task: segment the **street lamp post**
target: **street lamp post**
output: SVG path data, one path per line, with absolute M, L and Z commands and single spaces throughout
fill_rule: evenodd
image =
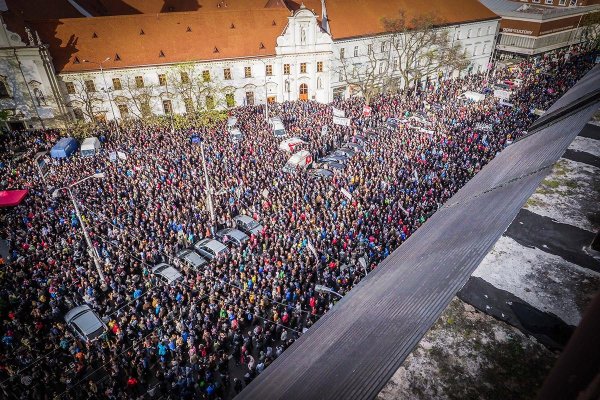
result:
M 119 125 L 113 105 L 112 98 L 109 90 L 104 72 L 103 65 L 106 61 L 110 60 L 110 57 L 105 58 L 102 62 L 96 62 L 89 60 L 83 60 L 83 62 L 90 63 L 97 65 L 100 67 L 100 71 L 103 79 L 105 92 L 107 93 L 112 115 L 117 128 L 117 133 L 120 133 Z
M 93 246 L 80 212 L 76 199 L 71 189 L 71 188 L 80 183 L 89 179 L 94 178 L 100 179 L 105 177 L 105 173 L 96 173 L 80 180 L 70 185 L 60 188 L 56 189 L 53 193 L 53 197 L 57 197 L 60 190 L 66 189 L 68 193 L 74 207 L 76 215 L 80 224 L 82 228 L 88 249 L 92 257 L 98 274 L 101 282 L 102 286 L 105 286 L 105 277 L 100 264 L 99 257 L 94 246 Z
M 207 207 L 209 211 L 211 218 L 211 230 L 214 229 L 215 223 L 215 216 L 212 198 L 212 191 L 210 185 L 206 163 L 204 151 L 204 143 L 202 138 L 200 141 L 202 162 L 204 174 L 206 190 L 206 195 Z
M 168 86 L 168 81 L 169 80 L 165 81 L 165 84 L 167 99 L 169 102 L 170 107 L 169 112 L 170 121 L 171 127 L 171 133 L 173 133 L 175 132 L 173 115 L 173 104 L 170 97 Z M 164 104 L 163 107 L 164 109 Z
M 258 60 L 262 63 L 263 63 L 265 76 L 264 80 L 265 92 L 265 118 L 268 122 L 269 116 L 269 112 L 268 107 L 269 109 L 268 103 L 269 105 L 268 96 L 268 90 L 267 85 L 268 81 L 267 80 L 268 76 L 267 74 L 266 67 L 267 65 L 265 61 L 261 59 Z

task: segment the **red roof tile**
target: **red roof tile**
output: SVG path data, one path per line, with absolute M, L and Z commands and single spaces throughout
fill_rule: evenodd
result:
M 89 59 L 96 61 L 110 56 L 111 60 L 105 64 L 105 68 L 118 68 L 157 64 L 218 59 L 225 59 L 275 54 L 276 39 L 286 25 L 289 11 L 285 9 L 274 8 L 257 10 L 235 10 L 210 12 L 169 13 L 156 15 L 142 14 L 124 16 L 66 19 L 54 21 L 40 21 L 30 23 L 39 33 L 44 42 L 49 44 L 55 67 L 58 72 L 72 72 L 97 69 L 95 65 L 87 63 L 74 64 L 76 56 L 79 60 Z M 121 60 L 116 62 L 113 57 L 117 53 Z M 276 25 L 272 26 L 272 21 L 277 21 Z M 236 28 L 230 29 L 232 22 Z M 94 31 L 98 37 L 92 38 Z M 162 51 L 165 57 L 159 57 Z M 262 42 L 264 49 L 259 49 Z
M 477 0 L 462 0 L 458 1 L 436 0 L 413 1 L 409 0 L 326 0 L 327 11 L 331 33 L 334 39 L 338 39 L 365 36 L 384 33 L 384 29 L 381 21 L 383 17 L 392 18 L 397 17 L 400 10 L 404 11 L 406 16 L 409 20 L 417 15 L 433 13 L 443 19 L 445 23 L 461 23 L 498 18 L 494 13 L 483 5 Z M 312 9 L 321 17 L 321 0 L 306 0 L 304 3 L 307 9 Z

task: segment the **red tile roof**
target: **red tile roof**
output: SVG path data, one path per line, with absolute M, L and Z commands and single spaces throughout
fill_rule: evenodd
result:
M 110 15 L 86 19 L 65 0 L 7 0 L 9 11 L 2 14 L 10 28 L 23 36 L 24 23 L 36 30 L 44 42 L 49 44 L 57 72 L 73 72 L 98 69 L 95 65 L 82 62 L 85 58 L 96 61 L 111 57 L 104 68 L 120 68 L 167 63 L 275 55 L 276 38 L 282 33 L 291 9 L 299 9 L 300 2 L 293 0 L 77 0 L 82 7 L 94 15 Z M 334 40 L 385 33 L 381 21 L 383 17 L 393 18 L 403 9 L 409 19 L 420 13 L 434 12 L 448 23 L 460 23 L 499 18 L 476 0 L 461 0 L 459 5 L 455 2 L 444 0 L 411 1 L 407 0 L 326 0 L 330 28 Z M 305 0 L 305 5 L 320 17 L 322 12 L 320 0 Z M 173 11 L 188 10 L 187 12 L 169 12 Z
M 372 35 L 386 32 L 381 22 L 383 17 L 392 18 L 397 17 L 400 10 L 404 11 L 406 16 L 409 20 L 419 14 L 425 14 L 434 13 L 444 20 L 445 24 L 469 22 L 500 18 L 477 0 L 462 0 L 458 1 L 440 0 L 424 0 L 420 1 L 402 0 L 326 0 L 327 11 L 331 33 L 334 39 L 339 39 Z M 322 13 L 320 0 L 307 0 L 303 2 L 308 9 L 313 9 L 320 17 Z
M 108 16 L 138 14 L 153 14 L 171 12 L 210 11 L 224 10 L 257 9 L 265 7 L 265 3 L 279 3 L 283 4 L 284 0 L 176 0 L 76 0 L 81 6 L 94 15 L 99 16 Z
M 210 12 L 195 12 L 135 15 L 38 21 L 30 23 L 39 33 L 43 41 L 49 44 L 55 67 L 58 72 L 73 72 L 98 69 L 96 65 L 82 62 L 86 59 L 98 61 L 111 57 L 103 66 L 107 69 L 180 62 L 247 57 L 275 54 L 276 40 L 286 26 L 289 13 L 288 9 L 273 8 L 256 10 L 233 10 Z M 114 61 L 115 54 L 119 55 L 120 61 Z M 261 43 L 265 46 L 261 50 Z
M 27 38 L 25 34 L 25 20 L 47 19 L 70 18 L 83 17 L 67 0 L 5 0 L 8 10 L 2 13 L 2 17 L 7 26 L 10 31 L 18 33 L 23 41 L 27 44 Z

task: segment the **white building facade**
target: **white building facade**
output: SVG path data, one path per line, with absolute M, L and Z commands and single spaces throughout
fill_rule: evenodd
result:
M 188 62 L 182 67 L 181 63 L 104 69 L 100 60 L 80 60 L 89 63 L 91 70 L 82 72 L 66 72 L 55 75 L 46 48 L 35 43 L 30 45 L 20 42 L 19 55 L 32 96 L 22 90 L 11 99 L 0 99 L 0 104 L 12 102 L 9 106 L 21 111 L 29 124 L 38 126 L 46 119 L 50 120 L 66 114 L 73 120 L 110 120 L 149 115 L 183 114 L 206 107 L 226 107 L 298 100 L 309 100 L 325 103 L 356 95 L 339 73 L 341 51 L 355 63 L 364 63 L 369 46 L 383 50 L 389 34 L 335 40 L 328 31 L 327 18 L 321 18 L 313 11 L 301 6 L 287 18 L 287 24 L 277 38 L 274 55 L 230 59 Z M 491 60 L 499 19 L 443 27 L 449 31 L 449 38 L 463 46 L 471 64 L 466 73 L 484 71 Z M 6 67 L 7 62 L 3 56 L 0 60 L 0 75 L 15 88 L 24 82 L 15 72 L 15 68 Z M 193 76 L 199 77 L 205 87 L 187 90 L 186 82 Z M 35 87 L 43 93 L 44 101 L 36 103 Z M 5 41 L 9 31 L 0 39 Z
M 47 49 L 31 32 L 27 32 L 27 37 L 23 38 L 18 34 L 7 29 L 0 17 L 0 109 L 2 116 L 0 123 L 0 128 L 9 129 L 21 129 L 33 126 L 50 127 L 62 124 L 68 112 L 63 101 L 64 97 L 52 63 L 51 57 Z

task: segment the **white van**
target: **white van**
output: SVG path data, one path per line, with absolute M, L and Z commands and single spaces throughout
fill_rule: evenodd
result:
M 231 116 L 229 118 L 228 116 L 227 125 L 228 129 L 230 129 L 236 125 L 237 121 L 237 117 Z
M 86 138 L 83 142 L 80 148 L 81 154 L 84 157 L 92 156 L 96 154 L 100 151 L 101 145 L 100 140 L 96 137 L 89 137 L 91 138 Z
M 269 121 L 273 129 L 274 136 L 279 138 L 281 137 L 285 137 L 287 134 L 285 130 L 285 127 L 280 117 L 273 117 Z
M 311 165 L 313 160 L 310 152 L 306 150 L 302 150 L 292 155 L 283 168 L 283 172 L 287 173 L 291 173 L 301 168 L 306 168 Z

